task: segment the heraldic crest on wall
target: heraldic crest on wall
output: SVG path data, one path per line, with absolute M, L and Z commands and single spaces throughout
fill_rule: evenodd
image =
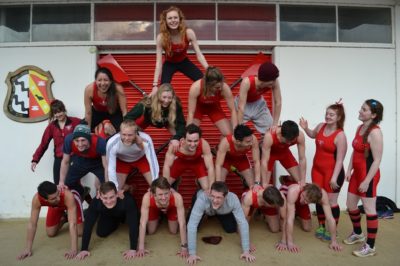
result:
M 4 104 L 3 109 L 7 117 L 18 122 L 28 123 L 42 121 L 48 119 L 50 108 L 50 103 L 54 98 L 51 90 L 51 86 L 54 81 L 50 72 L 46 72 L 36 66 L 28 65 L 20 68 L 15 71 L 8 74 L 5 82 L 7 83 L 8 89 Z

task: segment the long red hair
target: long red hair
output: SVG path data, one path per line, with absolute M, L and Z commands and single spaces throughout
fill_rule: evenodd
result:
M 181 38 L 181 42 L 185 42 L 186 36 L 186 30 L 187 28 L 185 22 L 185 18 L 183 12 L 178 7 L 174 6 L 171 6 L 167 9 L 162 11 L 160 15 L 160 32 L 162 36 L 162 46 L 165 52 L 168 56 L 172 56 L 171 43 L 171 34 L 167 24 L 167 14 L 172 11 L 176 11 L 178 14 L 180 22 L 179 23 L 178 30 Z

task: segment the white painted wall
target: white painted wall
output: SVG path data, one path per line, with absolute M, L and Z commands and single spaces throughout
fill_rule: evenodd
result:
M 44 130 L 47 125 L 47 121 L 32 124 L 15 122 L 6 117 L 3 111 L 0 115 L 1 134 L 0 173 L 0 218 L 19 217 L 25 217 L 29 215 L 30 211 L 31 200 L 39 183 L 45 180 L 52 180 L 53 147 L 52 142 L 45 155 L 38 165 L 35 173 L 31 172 L 30 167 L 32 155 L 40 141 Z M 64 102 L 70 115 L 80 117 L 84 117 L 83 96 L 84 87 L 93 80 L 96 64 L 96 54 L 90 53 L 88 47 L 42 47 L 24 48 L 6 48 L 0 49 L 0 100 L 3 104 L 7 91 L 7 86 L 5 82 L 8 73 L 12 72 L 25 65 L 35 65 L 46 71 L 50 71 L 54 79 L 52 90 L 54 96 Z
M 289 119 L 298 122 L 301 115 L 309 121 L 309 127 L 313 128 L 319 123 L 324 121 L 324 114 L 327 106 L 343 98 L 346 114 L 345 131 L 348 142 L 348 150 L 345 163 L 346 170 L 352 150 L 351 143 L 354 137 L 357 126 L 361 123 L 358 119 L 358 111 L 365 100 L 371 98 L 381 101 L 384 106 L 384 117 L 381 126 L 384 137 L 384 151 L 381 166 L 381 180 L 378 187 L 378 194 L 395 200 L 396 192 L 396 154 L 396 123 L 398 119 L 396 115 L 396 82 L 395 49 L 349 48 L 281 47 L 274 50 L 275 63 L 279 66 L 283 103 L 281 118 L 282 121 Z M 307 180 L 312 180 L 310 175 L 315 148 L 314 141 L 306 136 Z M 340 193 L 339 203 L 343 210 L 345 207 L 347 187 L 347 182 Z M 279 166 L 278 175 L 285 172 Z M 293 153 L 297 155 L 297 149 L 294 149 Z

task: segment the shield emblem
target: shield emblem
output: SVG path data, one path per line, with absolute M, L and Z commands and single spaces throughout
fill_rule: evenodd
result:
M 7 117 L 15 121 L 27 123 L 43 121 L 47 119 L 50 111 L 50 102 L 54 99 L 51 90 L 51 86 L 54 81 L 50 72 L 46 72 L 35 66 L 28 65 L 20 68 L 13 72 L 9 72 L 5 81 L 8 85 L 8 89 L 4 104 L 3 109 Z

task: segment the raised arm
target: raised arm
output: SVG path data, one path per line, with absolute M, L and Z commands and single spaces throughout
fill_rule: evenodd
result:
M 305 118 L 301 117 L 299 121 L 299 124 L 300 126 L 304 131 L 307 135 L 309 137 L 313 139 L 315 139 L 316 136 L 319 131 L 323 125 L 323 123 L 318 124 L 314 129 L 310 129 L 308 123 L 308 122 Z
M 186 32 L 188 39 L 191 43 L 196 54 L 197 59 L 200 63 L 204 69 L 206 69 L 208 68 L 208 64 L 206 60 L 199 47 L 197 39 L 195 33 L 192 29 L 188 28 L 186 31 Z
M 273 101 L 273 126 L 277 126 L 279 123 L 280 116 L 281 112 L 282 104 L 281 92 L 279 80 L 277 78 L 272 89 L 273 99 L 274 103 Z
M 250 86 L 250 82 L 248 77 L 247 77 L 243 79 L 240 86 L 239 95 L 238 105 L 237 116 L 238 124 L 242 124 L 243 123 L 245 107 L 247 101 L 247 97 Z
M 32 250 L 33 242 L 35 237 L 37 226 L 37 222 L 38 220 L 41 207 L 37 194 L 33 197 L 31 207 L 31 215 L 29 221 L 27 230 L 26 243 L 25 249 L 20 253 L 17 257 L 18 260 L 22 260 L 30 256 L 32 256 Z

